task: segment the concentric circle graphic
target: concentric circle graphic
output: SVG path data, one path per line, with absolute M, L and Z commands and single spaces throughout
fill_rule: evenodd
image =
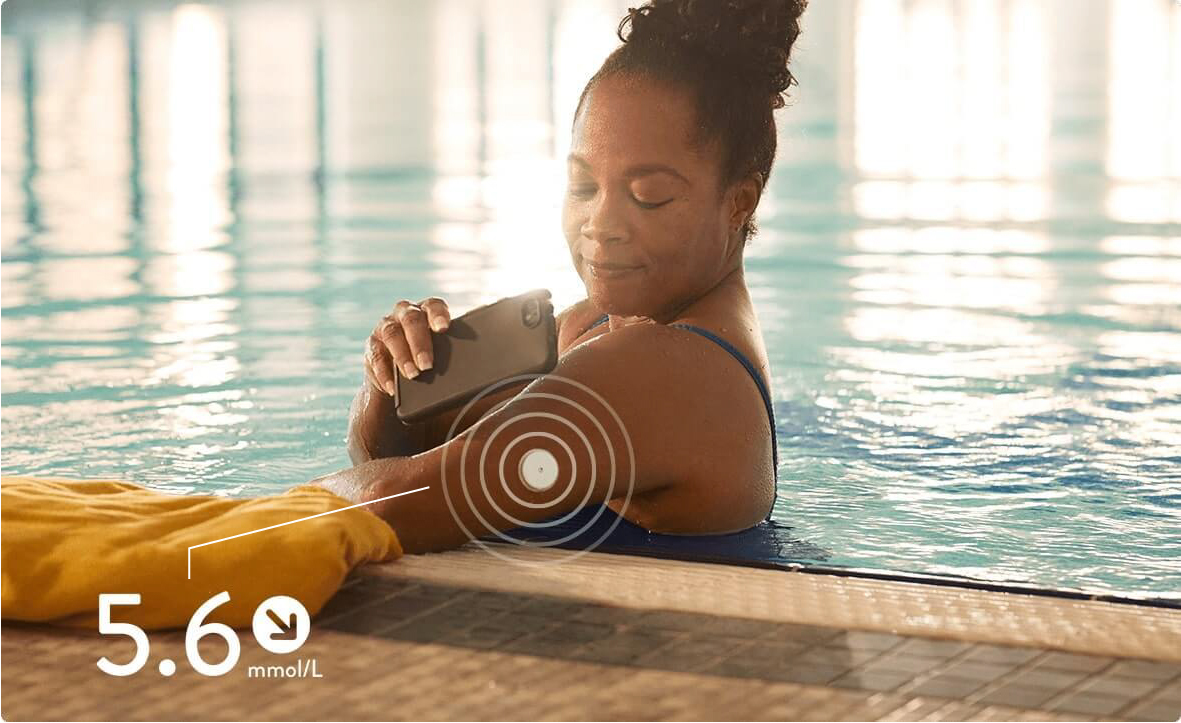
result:
M 474 396 L 454 419 L 445 439 L 441 481 L 445 499 L 455 522 L 480 548 L 506 561 L 533 566 L 563 563 L 596 549 L 619 524 L 633 494 L 635 482 L 635 459 L 631 439 L 617 412 L 597 393 L 582 383 L 555 374 L 523 374 L 495 383 Z M 560 414 L 538 411 L 522 412 L 500 422 L 486 438 L 478 455 L 470 449 L 473 435 L 469 435 L 460 448 L 458 487 L 462 490 L 462 500 L 454 500 L 448 478 L 448 455 L 455 452 L 446 444 L 456 437 L 456 432 L 475 404 L 504 387 L 540 379 L 571 386 L 595 401 L 596 410 L 558 393 L 524 391 L 511 399 L 546 399 L 559 403 L 564 411 Z M 501 508 L 491 491 L 495 488 L 519 507 L 535 510 L 556 509 L 573 491 L 579 468 L 575 449 L 583 448 L 590 462 L 584 470 L 592 479 L 608 481 L 608 500 L 624 499 L 618 515 L 604 504 L 578 530 L 555 539 L 537 540 L 520 539 L 491 525 L 479 509 L 487 506 L 521 530 L 544 530 L 568 521 L 590 502 L 594 486 L 589 486 L 576 507 L 563 515 L 536 522 L 518 519 Z M 522 560 L 504 552 L 508 548 L 480 538 L 489 535 L 516 546 L 555 548 L 590 530 L 604 513 L 614 517 L 607 530 L 591 543 L 545 561 Z M 526 487 L 533 492 L 555 492 L 554 498 L 541 503 L 524 500 L 510 489 L 506 473 L 510 452 L 519 447 L 526 449 L 515 467 Z M 531 419 L 546 419 L 571 432 L 556 434 L 531 428 L 513 435 L 513 426 Z M 489 480 L 485 472 L 493 442 L 502 434 L 510 439 L 493 463 L 496 479 Z M 456 508 L 459 503 L 476 518 L 483 530 L 470 530 Z M 597 459 L 592 442 L 600 438 L 606 445 L 605 459 Z M 615 450 L 609 429 L 623 439 L 625 449 Z M 507 402 L 498 405 L 468 427 L 482 425 L 487 416 L 503 408 Z M 478 479 L 468 479 L 469 461 L 478 467 Z

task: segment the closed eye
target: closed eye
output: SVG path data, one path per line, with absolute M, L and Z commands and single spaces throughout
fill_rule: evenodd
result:
M 571 197 L 582 200 L 586 200 L 592 198 L 597 191 L 596 187 L 590 186 L 572 186 L 568 188 L 568 193 Z M 638 206 L 646 210 L 652 210 L 663 206 L 671 202 L 671 198 L 661 202 L 647 202 L 639 200 L 633 196 L 632 199 Z
M 649 210 L 659 208 L 671 202 L 674 199 L 669 199 L 665 201 L 656 203 L 650 203 L 641 201 L 638 199 L 633 199 L 640 207 Z

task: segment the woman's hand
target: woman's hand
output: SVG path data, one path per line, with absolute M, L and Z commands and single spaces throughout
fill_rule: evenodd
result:
M 432 332 L 447 331 L 451 318 L 447 304 L 442 298 L 430 297 L 417 303 L 401 299 L 390 314 L 382 318 L 369 337 L 365 357 L 365 375 L 371 386 L 393 397 L 395 393 L 396 370 L 401 370 L 405 377 L 411 379 L 433 366 L 433 351 Z

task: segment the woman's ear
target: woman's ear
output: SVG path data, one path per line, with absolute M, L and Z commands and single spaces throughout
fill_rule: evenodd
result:
M 758 204 L 761 195 L 762 184 L 758 173 L 749 176 L 736 184 L 731 196 L 729 226 L 731 232 L 738 232 L 753 214 Z

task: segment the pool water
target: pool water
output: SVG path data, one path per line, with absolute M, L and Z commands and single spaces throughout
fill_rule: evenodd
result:
M 163 2 L 77 6 L 48 1 L 4 4 L 2 47 L 2 425 L 4 473 L 124 478 L 168 490 L 240 496 L 274 492 L 346 466 L 346 410 L 360 382 L 363 343 L 373 325 L 398 298 L 441 294 L 458 310 L 544 285 L 561 307 L 581 298 L 558 225 L 569 120 L 582 84 L 613 45 L 613 28 L 628 2 L 523 0 L 511 15 L 477 1 L 175 4 Z M 977 3 L 826 0 L 809 8 L 796 64 L 800 84 L 780 116 L 780 151 L 745 263 L 770 357 L 780 459 L 776 524 L 795 540 L 778 553 L 804 563 L 953 575 L 1099 593 L 1181 599 L 1181 133 L 1181 4 L 1156 0 L 1062 4 L 1029 0 Z

